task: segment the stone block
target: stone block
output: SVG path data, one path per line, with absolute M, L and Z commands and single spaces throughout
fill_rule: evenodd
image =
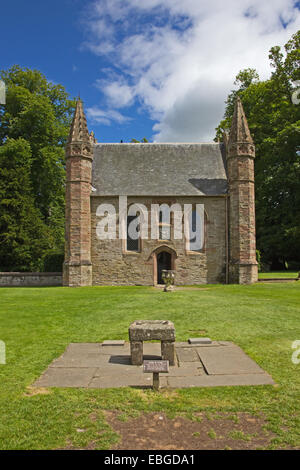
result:
M 210 338 L 206 338 L 202 337 L 204 338 L 189 338 L 188 340 L 189 344 L 194 345 L 208 344 L 212 344 L 212 342 Z
M 123 346 L 125 345 L 125 341 L 123 340 L 106 340 L 102 342 L 102 346 L 106 346 L 104 347 L 111 346 Z
M 131 359 L 132 365 L 142 365 L 143 361 L 143 341 L 131 341 L 130 344 L 131 355 Z
M 172 366 L 176 365 L 175 364 L 175 342 L 169 341 L 162 341 L 161 344 L 161 350 L 162 360 L 166 360 L 169 361 L 169 365 Z
M 150 340 L 171 341 L 175 341 L 175 330 L 174 325 L 172 322 L 165 320 L 140 320 L 132 323 L 129 328 L 129 335 L 130 341 L 145 341 Z

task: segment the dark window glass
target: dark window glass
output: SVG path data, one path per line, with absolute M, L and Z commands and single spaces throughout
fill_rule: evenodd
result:
M 133 220 L 137 218 L 137 216 L 128 216 L 127 219 L 127 251 L 131 251 L 138 252 L 139 250 L 139 239 L 134 239 L 130 238 L 130 236 L 128 232 L 129 225 Z

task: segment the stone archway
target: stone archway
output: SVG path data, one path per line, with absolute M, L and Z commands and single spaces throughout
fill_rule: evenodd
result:
M 154 250 L 151 255 L 153 262 L 153 284 L 155 285 L 159 284 L 163 284 L 161 277 L 161 271 L 164 269 L 168 269 L 175 270 L 175 261 L 177 257 L 177 254 L 175 250 L 166 245 L 162 245 Z
M 164 284 L 163 280 L 162 279 L 162 271 L 165 270 L 171 270 L 172 268 L 172 263 L 171 254 L 165 251 L 162 251 L 156 255 L 157 259 L 157 284 Z

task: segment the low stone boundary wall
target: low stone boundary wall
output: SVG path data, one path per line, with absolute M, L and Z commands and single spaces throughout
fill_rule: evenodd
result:
M 38 272 L 0 272 L 0 287 L 28 287 L 55 286 L 62 286 L 62 273 L 58 272 L 46 272 L 42 273 Z

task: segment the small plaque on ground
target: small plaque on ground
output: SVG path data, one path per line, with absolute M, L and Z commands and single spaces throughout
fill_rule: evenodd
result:
M 206 338 L 202 337 L 203 338 L 189 338 L 188 340 L 189 344 L 196 345 L 207 344 L 211 344 L 212 342 L 210 338 Z
M 124 346 L 125 342 L 125 340 L 105 340 L 104 342 L 103 340 L 102 346 Z
M 165 373 L 169 372 L 169 361 L 167 360 L 156 360 L 158 361 L 150 360 L 144 360 L 143 365 L 143 371 L 147 373 Z

